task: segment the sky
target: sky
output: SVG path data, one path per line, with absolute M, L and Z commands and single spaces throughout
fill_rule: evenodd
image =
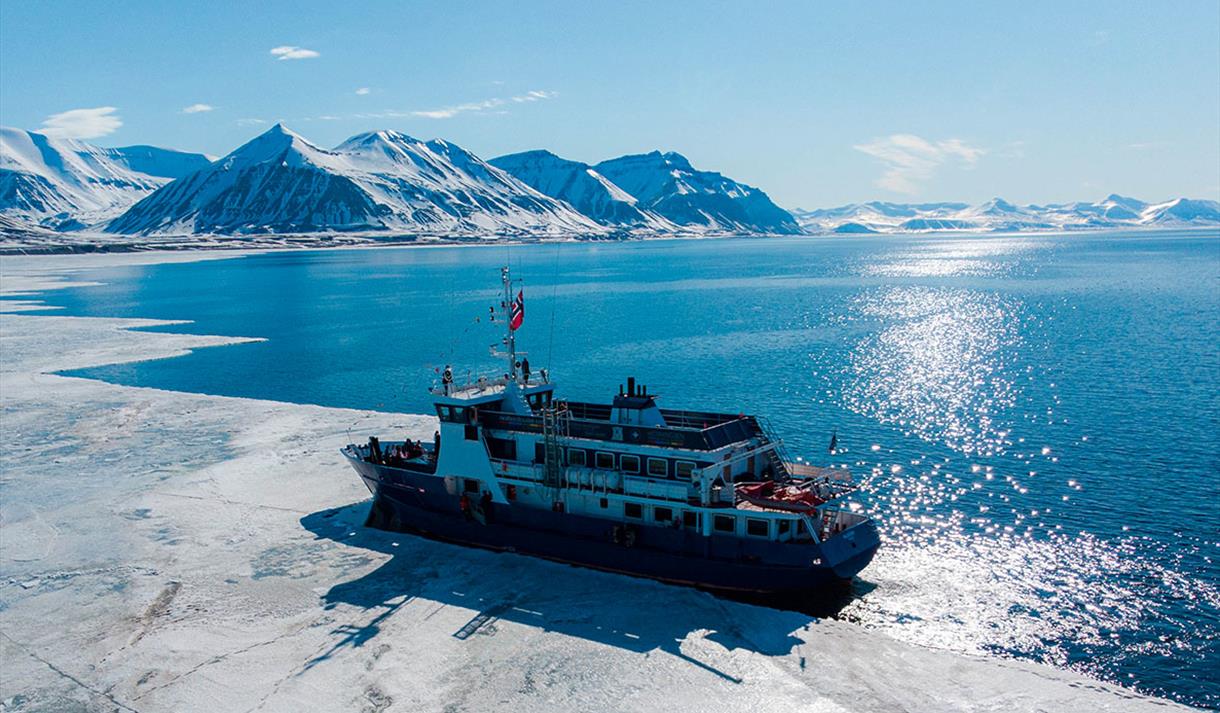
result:
M 109 146 L 148 144 L 223 155 L 279 121 L 319 146 L 330 147 L 363 130 L 394 129 L 422 139 L 445 138 L 486 158 L 540 147 L 585 163 L 657 149 L 682 153 L 695 165 L 761 188 L 783 207 L 816 208 L 868 200 L 980 202 L 996 196 L 1023 204 L 1097 199 L 1113 192 L 1149 200 L 1186 197 L 1220 199 L 1220 1 L 1149 2 L 767 2 L 459 3 L 278 1 L 185 3 L 3 0 L 0 4 L 0 123 Z

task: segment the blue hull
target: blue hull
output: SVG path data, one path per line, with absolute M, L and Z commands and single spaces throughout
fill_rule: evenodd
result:
M 488 523 L 464 518 L 459 507 L 459 496 L 447 493 L 442 478 L 373 464 L 347 456 L 374 497 L 368 524 L 382 529 L 416 532 L 443 540 L 502 551 L 526 554 L 575 565 L 714 590 L 775 594 L 797 594 L 853 577 L 870 562 L 879 545 L 879 536 L 872 521 L 859 524 L 820 544 L 753 541 L 717 535 L 705 536 L 688 530 L 645 526 L 637 527 L 635 541 L 630 547 L 614 542 L 613 531 L 618 522 L 568 513 L 556 513 L 527 506 L 496 504 Z

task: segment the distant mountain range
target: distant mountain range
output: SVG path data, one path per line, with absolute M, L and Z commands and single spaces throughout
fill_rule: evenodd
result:
M 977 231 L 1000 232 L 1126 227 L 1175 227 L 1220 224 L 1220 204 L 1214 201 L 1181 199 L 1155 204 L 1115 195 L 1097 203 L 1017 206 L 997 198 L 978 207 L 960 203 L 904 204 L 873 202 L 809 211 L 780 209 L 764 192 L 714 172 L 698 170 L 681 154 L 656 152 L 625 156 L 590 165 L 538 150 L 485 160 L 443 139 L 424 141 L 390 130 L 356 135 L 333 149 L 320 148 L 279 124 L 220 159 L 148 146 L 104 148 L 12 128 L 0 129 L 0 235 L 23 231 L 156 236 L 339 233 L 391 233 L 442 237 L 688 235 Z
M 1220 224 L 1220 202 L 1209 200 L 1176 199 L 1155 204 L 1113 194 L 1099 202 L 1079 202 L 1063 204 L 1018 206 L 998 198 L 976 206 L 963 203 L 902 204 L 881 202 L 852 204 L 830 209 L 791 211 L 805 232 L 843 234 L 929 232 L 937 231 L 994 232 L 1061 231 L 1115 228 L 1163 227 L 1168 228 Z

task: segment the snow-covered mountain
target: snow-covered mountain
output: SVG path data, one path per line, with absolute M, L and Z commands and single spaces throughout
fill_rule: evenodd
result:
M 106 220 L 117 215 L 156 189 L 178 176 L 207 166 L 210 160 L 203 155 L 150 147 L 102 148 L 74 140 L 50 138 L 42 134 L 0 126 L 0 214 L 8 224 L 24 224 L 63 229 L 72 229 Z
M 1220 224 L 1220 202 L 1208 200 L 1178 199 L 1151 205 L 1137 199 L 1112 194 L 1101 201 L 1061 204 L 1021 206 L 996 198 L 976 206 L 960 203 L 902 204 L 874 202 L 847 205 L 828 209 L 794 210 L 793 214 L 807 233 L 878 233 L 956 231 L 985 232 L 1062 231 L 1107 228 L 1189 227 Z
M 215 158 L 199 153 L 191 153 L 144 145 L 115 148 L 98 148 L 103 152 L 117 162 L 131 170 L 156 177 L 173 180 L 198 171 L 210 164 Z
M 1048 231 L 1117 228 L 1169 228 L 1220 225 L 1220 202 L 1181 198 L 1154 204 L 1114 194 L 1100 201 L 1044 205 L 1017 205 L 998 198 L 979 205 L 951 202 L 911 204 L 872 202 L 790 213 L 776 206 L 764 192 L 713 172 L 697 170 L 680 154 L 655 152 L 612 159 L 592 166 L 540 150 L 499 157 L 488 162 L 443 139 L 423 141 L 389 130 L 356 135 L 333 149 L 322 149 L 278 124 L 221 159 L 149 146 L 105 148 L 17 129 L 0 128 L 0 234 L 100 229 L 119 234 L 230 234 L 391 231 L 436 236 L 558 236 L 636 234 L 983 232 Z
M 777 206 L 759 189 L 736 182 L 718 173 L 695 170 L 686 158 L 674 152 L 663 153 L 655 151 L 647 154 L 631 155 L 605 161 L 592 167 L 598 173 L 635 198 L 639 208 L 658 214 L 678 226 L 711 231 L 758 233 L 799 233 L 800 229 L 792 215 Z
M 439 140 L 421 141 L 397 132 L 379 131 L 356 135 L 332 150 L 321 149 L 279 124 L 202 170 L 179 179 L 141 201 L 106 227 L 110 233 L 272 233 L 365 230 L 404 230 L 451 234 L 565 234 L 605 232 L 605 228 L 559 201 L 542 194 L 454 144 Z
M 491 159 L 489 163 L 506 171 L 542 193 L 565 202 L 586 216 L 604 225 L 627 229 L 664 232 L 678 229 L 676 225 L 657 214 L 639 207 L 638 200 L 585 163 L 564 159 L 546 150 L 534 150 Z

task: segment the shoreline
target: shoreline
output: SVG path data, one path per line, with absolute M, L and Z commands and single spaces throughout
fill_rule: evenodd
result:
M 853 624 L 722 600 L 702 592 L 510 555 L 494 554 L 361 527 L 369 496 L 338 455 L 337 447 L 365 432 L 404 430 L 417 439 L 432 434 L 431 416 L 380 413 L 114 385 L 50 372 L 174 356 L 189 350 L 259 339 L 132 330 L 176 321 L 20 314 L 39 307 L 43 291 L 89 283 L 71 281 L 74 272 L 111 265 L 236 258 L 249 252 L 195 251 L 13 258 L 0 263 L 3 413 L 0 622 L 6 674 L 0 682 L 0 702 L 17 710 L 101 705 L 128 710 L 442 709 L 447 703 L 475 708 L 570 709 L 911 710 L 1191 710 L 1114 685 L 1033 662 L 964 655 L 911 645 Z
M 0 256 L 24 256 L 203 252 L 373 248 L 380 247 L 468 247 L 594 242 L 622 243 L 673 240 L 700 240 L 797 238 L 842 240 L 902 237 L 955 238 L 987 238 L 1089 236 L 1111 233 L 1157 234 L 1176 233 L 1220 234 L 1220 225 L 1168 227 L 1131 227 L 997 232 L 962 230 L 852 233 L 820 232 L 781 234 L 704 233 L 577 235 L 550 236 L 542 235 L 471 235 L 458 237 L 424 234 L 360 233 L 303 233 L 232 235 L 196 234 L 138 238 L 132 236 L 88 233 L 28 232 L 24 241 L 20 233 L 6 234 L 0 231 Z

